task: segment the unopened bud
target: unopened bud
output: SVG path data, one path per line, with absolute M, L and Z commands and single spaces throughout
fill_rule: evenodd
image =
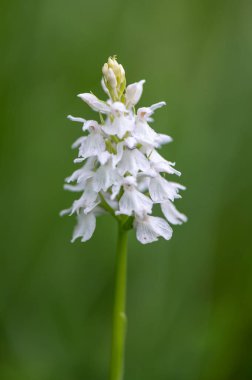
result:
M 112 99 L 112 100 L 116 101 L 121 100 L 121 98 L 125 89 L 126 83 L 125 76 L 125 72 L 122 65 L 118 63 L 115 56 L 113 57 L 109 57 L 108 62 L 103 65 L 102 71 L 104 79 L 104 83 L 107 88 Z

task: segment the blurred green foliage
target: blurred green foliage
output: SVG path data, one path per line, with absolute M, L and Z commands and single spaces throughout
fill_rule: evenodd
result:
M 74 218 L 59 219 L 58 212 L 70 204 L 75 196 L 62 191 L 63 179 L 73 171 L 71 144 L 80 134 L 78 126 L 68 121 L 65 116 L 70 114 L 93 118 L 94 114 L 76 97 L 77 93 L 92 91 L 100 96 L 101 67 L 109 55 L 116 54 L 126 70 L 129 83 L 143 79 L 147 80 L 141 105 L 148 105 L 164 99 L 169 105 L 156 113 L 156 130 L 173 135 L 174 142 L 162 150 L 166 157 L 177 162 L 177 168 L 183 172 L 182 181 L 188 189 L 177 203 L 178 208 L 189 216 L 189 223 L 176 229 L 171 242 L 162 241 L 148 246 L 138 244 L 132 232 L 130 237 L 128 279 L 128 322 L 126 374 L 125 380 L 246 380 L 252 378 L 252 337 L 251 150 L 252 40 L 251 17 L 252 5 L 250 1 L 219 0 L 133 1 L 28 0 L 24 2 L 1 0 L 1 54 L 0 67 L 1 89 L 1 128 L 0 132 L 1 180 L 0 330 L 0 378 L 4 380 L 102 380 L 107 378 L 110 343 L 116 225 L 110 217 L 100 218 L 94 238 L 86 244 L 69 244 Z

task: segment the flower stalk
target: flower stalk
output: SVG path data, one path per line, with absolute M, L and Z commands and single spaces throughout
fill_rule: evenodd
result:
M 115 276 L 115 285 L 114 306 L 113 315 L 112 338 L 111 354 L 110 371 L 110 375 L 109 380 L 123 380 L 124 364 L 125 340 L 126 332 L 126 327 L 127 321 L 125 309 L 126 305 L 126 294 L 127 272 L 127 237 L 128 233 L 118 222 L 118 236 L 116 257 Z

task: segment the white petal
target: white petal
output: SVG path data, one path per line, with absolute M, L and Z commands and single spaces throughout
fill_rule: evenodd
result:
M 85 186 L 85 190 L 82 196 L 86 206 L 84 207 L 86 207 L 96 201 L 98 193 L 94 191 L 93 184 L 93 179 L 89 179 L 86 184 Z
M 123 113 L 127 113 L 130 112 L 126 109 L 125 105 L 121 102 L 115 102 L 111 104 L 111 111 L 114 116 L 120 116 L 125 114 Z
M 150 165 L 148 160 L 138 149 L 134 149 L 132 150 L 126 149 L 123 154 L 123 156 L 117 167 L 120 174 L 123 175 L 127 172 L 128 172 L 134 176 L 140 171 L 147 171 L 150 169 Z
M 133 137 L 128 137 L 125 139 L 125 143 L 128 148 L 132 149 L 136 147 L 137 143 L 136 139 Z
M 84 209 L 84 214 L 87 214 L 94 210 L 100 203 L 100 200 L 97 200 L 97 201 L 89 205 L 85 208 Z
M 79 214 L 80 210 L 86 207 L 86 202 L 82 195 L 80 198 L 74 201 L 72 206 L 71 215 L 73 215 L 75 213 Z
M 86 140 L 87 136 L 83 136 L 79 138 L 72 144 L 72 148 L 74 149 L 78 147 Z
M 117 135 L 120 139 L 128 132 L 132 131 L 134 127 L 134 119 L 131 118 L 126 116 L 118 116 L 120 117 L 115 117 L 113 122 L 111 123 L 113 124 L 107 124 L 103 126 L 103 130 L 104 130 L 106 134 L 111 135 Z
M 127 132 L 131 132 L 133 130 L 134 126 L 134 119 L 125 116 L 121 116 L 121 117 L 115 119 L 113 123 L 114 124 L 115 124 L 118 131 L 117 135 L 118 135 L 119 138 L 123 138 L 123 137 Z
M 131 107 L 137 104 L 141 97 L 143 90 L 143 85 L 145 82 L 145 80 L 144 80 L 139 81 L 139 82 L 128 85 L 126 89 L 126 103 L 127 107 Z
M 77 122 L 83 123 L 83 124 L 87 121 L 85 119 L 78 117 L 74 117 L 70 115 L 68 115 L 67 118 L 72 121 Z
M 99 167 L 94 176 L 93 183 L 93 187 L 96 192 L 99 192 L 100 190 L 107 191 L 109 187 L 110 187 L 118 181 L 119 177 L 118 171 L 112 168 L 112 164 L 110 162 L 107 164 Z
M 169 174 L 175 174 L 179 176 L 181 175 L 181 173 L 175 169 L 170 166 L 175 166 L 175 163 L 170 162 L 165 159 L 154 149 L 153 149 L 148 156 L 150 161 L 154 164 L 152 166 L 156 168 L 157 171 L 161 172 L 165 172 Z
M 133 212 L 139 215 L 141 215 L 144 213 L 151 213 L 152 207 L 152 201 L 146 196 L 135 189 L 130 189 L 132 190 L 125 190 L 119 202 L 119 211 L 115 213 L 118 215 L 120 214 L 127 215 L 132 215 Z
M 80 184 L 72 185 L 66 184 L 64 185 L 64 189 L 72 192 L 77 192 L 84 191 L 84 189 L 85 185 L 82 183 L 78 183 Z
M 106 134 L 110 136 L 111 135 L 117 135 L 118 131 L 118 129 L 116 125 L 117 124 L 112 123 L 111 125 L 110 121 L 107 121 L 102 127 L 102 129 Z
M 143 244 L 151 243 L 152 242 L 157 241 L 159 236 L 163 237 L 164 239 L 169 240 L 172 236 L 172 229 L 167 222 L 163 219 L 159 217 L 155 217 L 148 215 L 146 215 L 142 218 L 136 218 L 134 224 L 135 229 L 136 227 L 136 235 L 138 240 Z
M 165 160 L 158 162 L 151 165 L 153 169 L 157 171 L 157 172 L 161 172 L 171 174 L 175 174 L 179 176 L 181 175 L 181 172 L 178 171 L 172 167 L 172 163 L 169 162 Z
M 172 182 L 169 181 L 170 186 L 171 186 L 178 191 L 179 190 L 186 190 L 186 187 L 178 183 Z
M 94 169 L 95 161 L 96 163 L 96 158 L 94 157 L 89 157 L 86 161 L 85 166 L 84 164 L 85 170 L 92 170 Z
M 159 175 L 155 177 L 150 179 L 149 190 L 150 195 L 153 202 L 158 203 L 163 202 L 169 199 L 173 201 L 175 198 L 179 198 L 178 192 L 178 188 L 172 185 L 172 183 L 166 180 Z
M 102 88 L 107 95 L 109 96 L 110 95 L 108 90 L 106 86 L 103 78 L 102 77 L 101 84 Z
M 150 127 L 146 121 L 144 121 L 138 120 L 134 129 L 132 132 L 132 135 L 139 143 L 144 144 L 146 144 L 145 143 L 150 145 L 155 146 L 156 143 L 157 133 Z
M 78 178 L 77 182 L 82 184 L 86 182 L 86 181 L 94 176 L 94 172 L 92 171 L 84 170 L 86 171 L 82 171 L 81 175 Z
M 75 171 L 74 171 L 72 175 L 66 178 L 66 182 L 68 183 L 76 181 L 79 182 L 83 181 L 84 179 L 91 178 L 92 176 L 92 171 L 94 167 L 95 158 L 93 157 L 89 157 L 91 158 L 88 158 L 85 164 L 83 167 Z
M 85 158 L 76 158 L 76 160 L 75 158 L 73 162 L 76 163 L 81 163 L 87 159 Z
M 123 184 L 125 188 L 126 186 L 126 190 L 127 189 L 135 188 L 137 185 L 136 178 L 132 176 L 128 176 L 124 178 L 123 179 Z
M 154 149 L 150 151 L 149 157 L 150 161 L 155 162 L 153 163 L 158 163 L 166 160 Z
M 160 236 L 167 240 L 169 240 L 172 236 L 173 229 L 172 231 L 172 229 L 169 225 L 163 218 L 157 217 L 149 216 L 150 222 L 154 231 Z
M 143 244 L 145 244 L 153 242 L 158 240 L 158 236 L 156 232 L 154 231 L 149 223 L 143 222 L 139 220 L 139 221 L 136 220 L 134 224 L 134 226 L 136 230 L 136 234 L 137 240 Z
M 96 219 L 93 213 L 91 213 L 87 215 L 83 214 L 78 215 L 77 220 L 77 224 L 75 228 L 73 233 L 72 242 L 74 242 L 77 238 L 82 237 L 81 241 L 84 242 L 90 239 L 92 236 L 94 232 L 96 225 Z
M 137 187 L 140 192 L 144 193 L 148 190 L 149 186 L 150 178 L 145 176 L 145 175 L 142 176 L 140 175 L 144 173 L 139 173 L 137 177 Z
M 110 111 L 110 107 L 104 102 L 98 99 L 95 95 L 88 93 L 85 93 L 81 94 L 76 95 L 79 97 L 90 106 L 93 110 L 103 113 L 108 114 Z
M 79 156 L 83 158 L 87 158 L 93 156 L 97 156 L 104 151 L 105 151 L 105 142 L 101 134 L 99 133 L 90 133 L 80 146 L 79 155 Z
M 134 210 L 135 214 L 140 215 L 147 213 L 148 214 L 152 212 L 152 208 L 153 204 L 152 200 L 150 198 L 138 191 L 137 192 L 136 202 Z
M 91 132 L 99 132 L 101 131 L 101 127 L 98 123 L 97 121 L 93 120 L 87 120 L 84 125 L 82 129 L 83 129 L 83 131 L 89 130 L 87 131 Z
M 156 138 L 155 142 L 157 147 L 161 147 L 159 146 L 172 142 L 173 140 L 170 136 L 163 134 L 158 134 L 156 137 Z
M 161 101 L 161 102 L 156 103 L 149 107 L 152 111 L 156 111 L 155 110 L 160 108 L 166 105 L 166 102 L 165 101 Z
M 116 155 L 113 155 L 112 159 L 113 167 L 115 167 L 122 158 L 124 149 L 124 142 L 121 142 L 117 144 L 117 151 Z
M 98 159 L 101 165 L 105 165 L 111 157 L 112 156 L 109 152 L 105 151 L 103 152 L 102 153 L 98 155 Z
M 161 209 L 164 215 L 169 222 L 175 225 L 179 225 L 187 221 L 187 216 L 179 212 L 173 204 L 172 202 L 168 201 L 165 202 L 161 204 Z
M 62 210 L 60 213 L 60 216 L 70 215 L 72 210 L 72 206 L 71 208 Z
M 82 173 L 83 169 L 84 168 L 81 168 L 77 170 L 72 173 L 72 175 L 66 178 L 66 182 L 69 183 L 76 181 Z

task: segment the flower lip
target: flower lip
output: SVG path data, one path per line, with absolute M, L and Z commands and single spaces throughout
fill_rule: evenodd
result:
M 172 229 L 168 223 L 162 218 L 144 214 L 140 215 L 142 216 L 137 216 L 134 223 L 136 230 L 137 235 L 137 239 L 143 244 L 151 243 L 152 242 L 157 241 L 160 236 L 167 240 L 171 239 L 172 235 Z

